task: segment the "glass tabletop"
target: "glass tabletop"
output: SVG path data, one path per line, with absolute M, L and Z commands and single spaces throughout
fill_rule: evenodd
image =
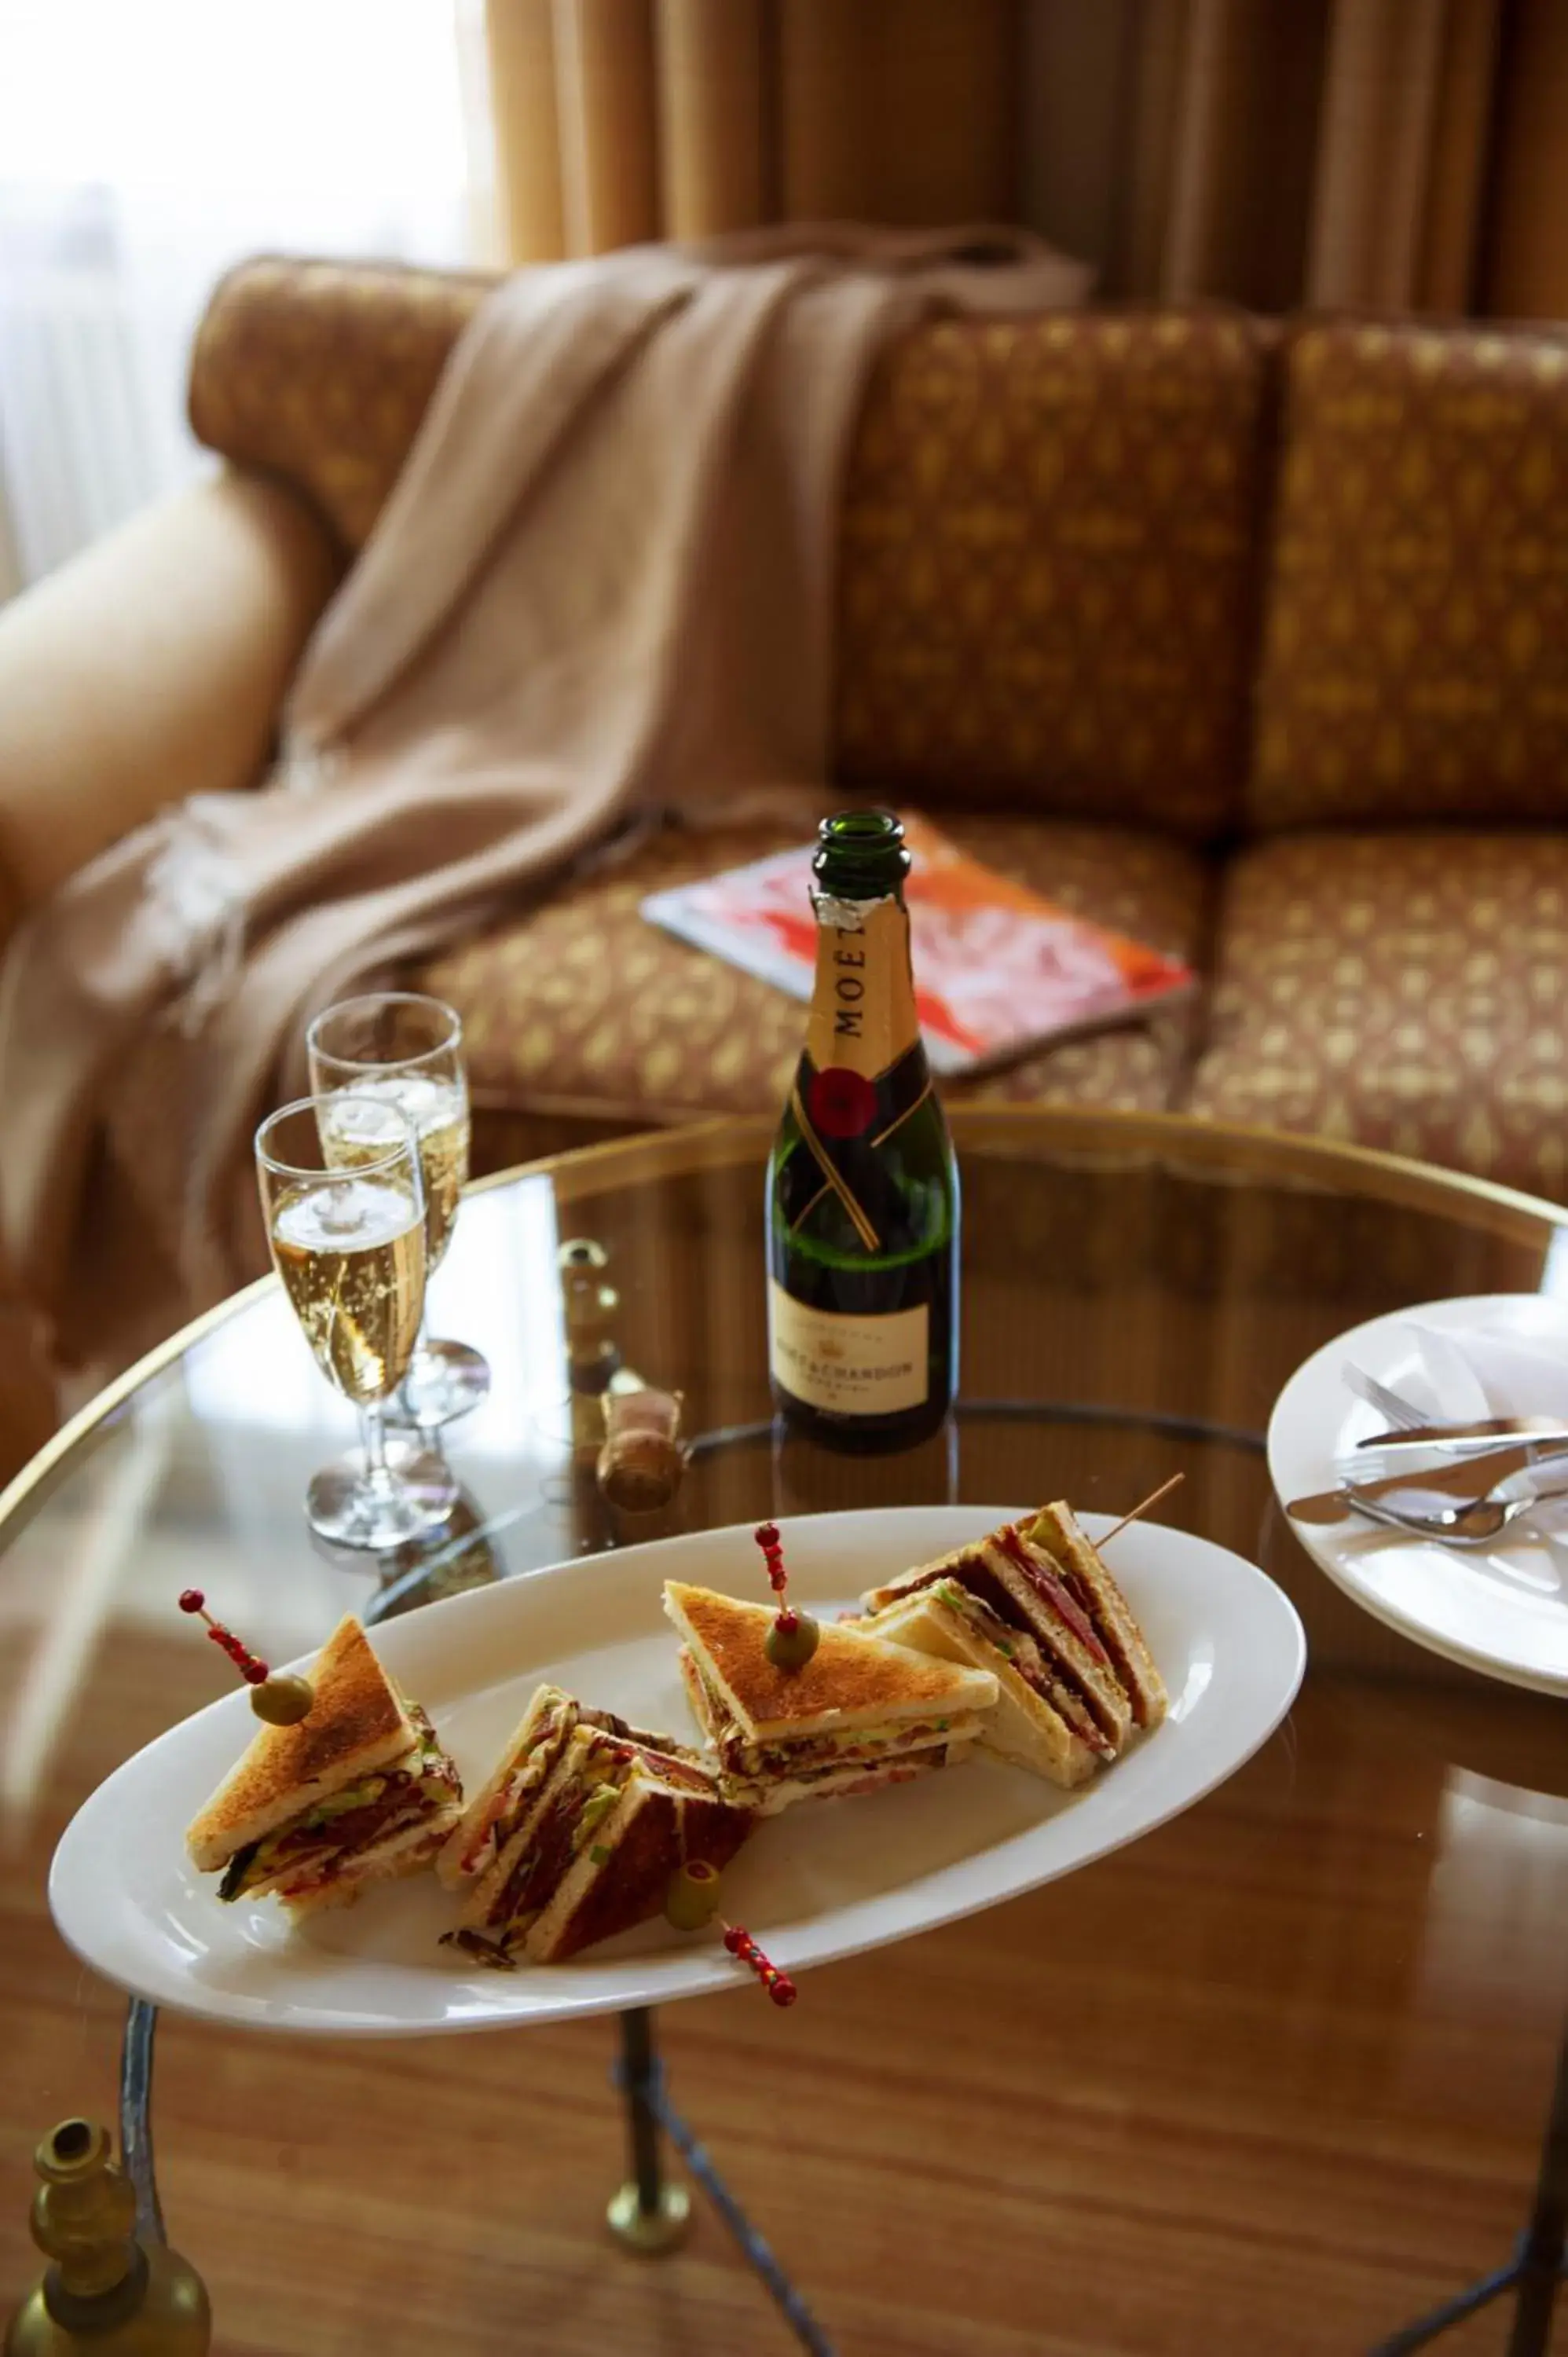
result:
M 467 1587 L 641 1537 L 851 1505 L 1046 1499 L 1121 1512 L 1179 1469 L 1159 1515 L 1261 1562 L 1302 1612 L 1311 1660 L 1296 1710 L 1265 1750 L 1203 1804 L 1123 1853 L 1000 1910 L 809 1976 L 787 2024 L 745 1996 L 695 1999 L 663 2017 L 664 2053 L 682 2101 L 842 2350 L 1358 2351 L 1505 2258 L 1530 2208 L 1568 1981 L 1568 1721 L 1563 1704 L 1472 1675 L 1370 1620 L 1309 1563 L 1272 1500 L 1262 1439 L 1278 1390 L 1306 1354 L 1362 1318 L 1439 1296 L 1568 1288 L 1564 1221 L 1548 1206 L 1371 1155 L 1162 1117 L 966 1110 L 954 1122 L 965 1187 L 961 1394 L 947 1432 L 888 1459 L 833 1458 L 773 1426 L 766 1377 L 761 1126 L 725 1124 L 591 1149 L 474 1188 L 431 1296 L 435 1329 L 479 1346 L 494 1372 L 489 1399 L 444 1435 L 460 1505 L 435 1543 L 379 1561 L 313 1540 L 301 1512 L 306 1479 L 354 1437 L 271 1278 L 174 1340 L 69 1426 L 0 1501 L 1 2043 L 0 2295 L 18 2297 L 36 2268 L 26 2230 L 31 2144 L 68 2114 L 113 2118 L 124 2001 L 63 1949 L 43 1898 L 50 1853 L 70 1814 L 113 1765 L 224 1687 L 224 1665 L 174 1608 L 188 1584 L 274 1661 L 308 1650 L 346 1608 L 379 1619 Z M 791 2334 L 711 2216 L 675 2256 L 645 2268 L 605 2240 L 604 2199 L 624 2170 L 607 2024 L 380 2048 L 249 2037 L 168 2017 L 159 2035 L 158 2172 L 170 2235 L 211 2287 L 220 2348 L 405 2352 L 786 2350 Z M 584 1456 L 608 1366 L 681 1394 L 693 1463 L 666 1515 L 615 1516 Z M 595 1361 L 569 1332 L 561 1254 L 575 1239 L 603 1248 Z M 1508 2317 L 1494 2308 L 1445 2340 L 1449 2351 L 1503 2350 Z

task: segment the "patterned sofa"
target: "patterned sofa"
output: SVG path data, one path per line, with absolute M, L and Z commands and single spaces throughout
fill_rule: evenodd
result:
M 1193 307 L 923 327 L 889 353 L 872 383 L 844 488 L 838 630 L 837 775 L 845 791 L 929 809 L 963 843 L 1070 904 L 1197 962 L 1211 986 L 1182 1012 L 1034 1057 L 972 1093 L 1162 1109 L 1316 1131 L 1434 1159 L 1561 1197 L 1568 1132 L 1568 350 L 1552 333 L 1312 318 L 1271 325 L 1228 309 Z M 751 829 L 698 840 L 666 834 L 432 962 L 424 979 L 464 1011 L 487 1163 L 649 1124 L 777 1103 L 800 1038 L 798 1007 L 644 926 L 636 907 L 647 889 L 776 846 L 779 837 Z M 198 435 L 321 543 L 297 560 L 269 645 L 274 691 L 338 567 L 360 546 L 403 459 L 448 348 L 485 287 L 482 278 L 265 260 L 243 266 L 217 290 L 194 350 L 190 408 Z

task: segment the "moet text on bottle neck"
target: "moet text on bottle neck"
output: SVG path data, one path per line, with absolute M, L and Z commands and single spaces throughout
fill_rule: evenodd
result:
M 873 1082 L 908 1051 L 918 1037 L 907 911 L 895 897 L 866 902 L 838 901 L 822 894 L 817 897 L 818 934 L 815 978 L 805 1049 L 816 1071 L 844 1067 Z

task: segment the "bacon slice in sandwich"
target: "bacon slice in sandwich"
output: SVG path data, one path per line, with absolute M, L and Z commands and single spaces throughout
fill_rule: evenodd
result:
M 824 1622 L 812 1658 L 800 1671 L 780 1671 L 768 1658 L 764 1644 L 777 1609 L 671 1580 L 664 1585 L 664 1608 L 684 1640 L 680 1663 L 694 1715 L 716 1756 L 724 1789 L 736 1802 L 768 1815 L 802 1800 L 868 1791 L 939 1769 L 965 1758 L 997 1696 L 997 1681 L 989 1672 L 940 1662 L 855 1627 Z
M 1032 1522 L 1024 1525 L 1022 1534 L 1028 1546 L 1050 1558 L 1064 1586 L 1090 1620 L 1129 1700 L 1133 1724 L 1143 1730 L 1159 1726 L 1168 1708 L 1168 1695 L 1140 1627 L 1120 1587 L 1064 1501 L 1045 1505 Z
M 415 1871 L 433 1860 L 462 1810 L 458 1773 L 421 1707 L 404 1697 L 374 1652 L 358 1619 L 347 1616 L 323 1648 L 310 1674 L 314 1702 L 306 1718 L 290 1726 L 262 1725 L 234 1770 L 187 1831 L 188 1852 L 199 1870 L 223 1873 L 219 1896 L 227 1900 L 274 1893 L 296 1915 L 351 1901 L 367 1884 Z
M 1156 1726 L 1165 1708 L 1165 1688 L 1126 1600 L 1065 1505 L 1055 1504 L 1024 1524 L 1004 1526 L 865 1596 L 868 1617 L 859 1625 L 933 1654 L 982 1665 L 995 1674 L 1001 1694 L 980 1738 L 989 1748 L 1067 1787 L 1081 1782 L 1100 1762 L 1115 1757 L 1133 1727 Z
M 712 1771 L 698 1755 L 667 1737 L 639 1732 L 610 1714 L 589 1710 L 558 1687 L 542 1686 L 488 1785 L 450 1838 L 441 1867 L 444 1879 L 468 1893 L 455 1942 L 506 1960 L 520 1953 L 538 1964 L 553 1962 L 661 1912 L 670 1878 L 682 1863 L 727 1864 L 751 1831 L 752 1815 L 723 1798 Z
M 575 1698 L 558 1686 L 543 1683 L 535 1690 L 521 1721 L 505 1746 L 487 1783 L 472 1797 L 436 1860 L 437 1875 L 449 1889 L 465 1890 L 484 1878 L 528 1819 L 583 1713 Z

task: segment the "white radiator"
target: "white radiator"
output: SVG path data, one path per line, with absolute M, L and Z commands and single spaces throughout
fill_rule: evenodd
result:
M 23 581 L 35 580 L 182 478 L 191 464 L 179 414 L 180 351 L 159 351 L 161 338 L 103 235 L 53 234 L 48 241 L 24 238 L 0 211 L 0 455 L 15 560 Z

